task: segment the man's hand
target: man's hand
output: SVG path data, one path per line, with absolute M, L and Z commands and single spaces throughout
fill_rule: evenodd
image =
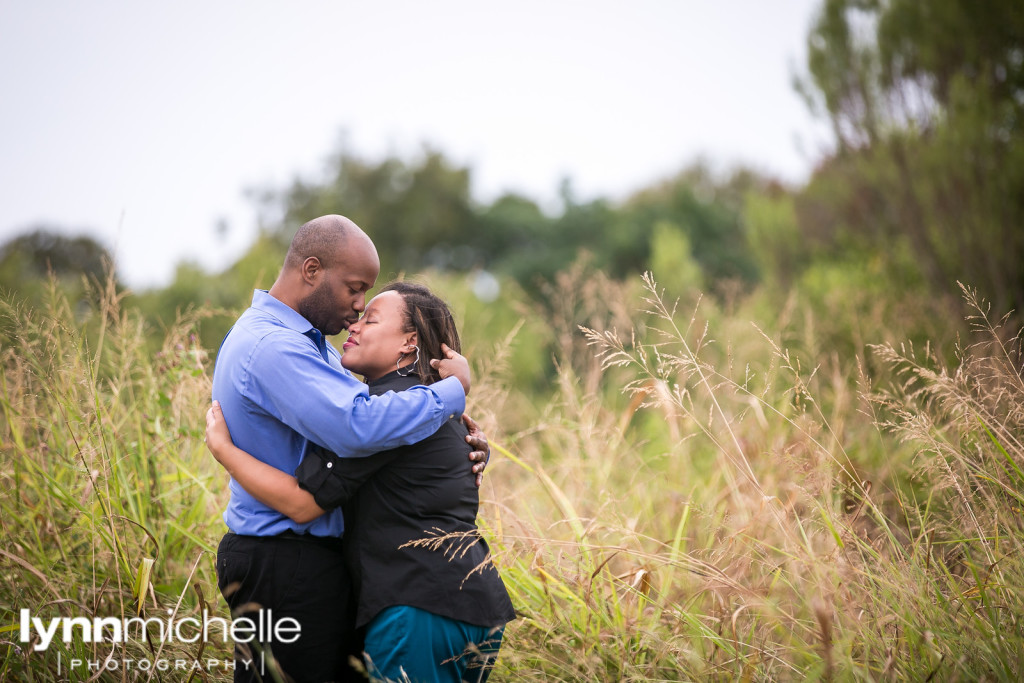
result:
M 441 348 L 446 357 L 445 359 L 430 359 L 430 366 L 437 369 L 442 379 L 452 376 L 457 377 L 462 384 L 466 395 L 469 395 L 471 384 L 471 374 L 469 364 L 465 357 L 450 348 L 446 344 L 442 344 Z
M 472 467 L 472 472 L 476 473 L 476 483 L 477 487 L 481 486 L 483 473 L 489 461 L 489 444 L 485 434 L 484 434 L 475 421 L 466 414 L 461 417 L 469 432 L 465 440 L 475 449 L 469 454 L 469 458 L 474 464 Z

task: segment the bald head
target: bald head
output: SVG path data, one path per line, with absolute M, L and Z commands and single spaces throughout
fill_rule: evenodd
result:
M 357 319 L 365 304 L 365 294 L 373 285 L 379 273 L 379 258 L 371 240 L 352 220 L 339 215 L 327 215 L 312 220 L 301 226 L 291 242 L 281 273 L 270 291 L 271 295 L 297 311 L 325 335 L 337 334 Z
M 284 268 L 289 270 L 301 268 L 306 259 L 313 257 L 318 258 L 324 269 L 336 265 L 338 257 L 346 248 L 350 239 L 354 238 L 362 242 L 370 242 L 368 237 L 351 219 L 338 215 L 327 215 L 311 220 L 300 227 L 293 238 L 285 258 Z

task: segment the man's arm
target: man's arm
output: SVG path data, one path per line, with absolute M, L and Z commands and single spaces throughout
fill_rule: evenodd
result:
M 312 341 L 293 333 L 278 333 L 267 337 L 254 351 L 248 380 L 252 383 L 243 389 L 257 403 L 304 437 L 344 457 L 362 457 L 378 451 L 417 442 L 434 433 L 450 416 L 463 414 L 465 405 L 465 390 L 460 379 L 453 376 L 427 387 L 419 386 L 400 392 L 371 397 L 365 385 L 347 373 L 324 362 Z

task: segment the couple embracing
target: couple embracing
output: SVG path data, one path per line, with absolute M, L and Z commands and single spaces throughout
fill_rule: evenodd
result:
M 487 439 L 463 412 L 470 383 L 469 363 L 460 354 L 459 335 L 448 307 L 424 286 L 399 282 L 386 286 L 368 303 L 364 300 L 381 270 L 378 255 L 369 237 L 347 218 L 331 215 L 312 220 L 296 232 L 278 279 L 269 291 L 256 290 L 251 307 L 237 320 L 218 351 L 213 380 L 214 405 L 207 414 L 207 444 L 231 476 L 229 502 L 223 517 L 229 529 L 217 551 L 218 584 L 234 616 L 292 618 L 299 624 L 297 640 L 236 646 L 235 681 L 275 680 L 322 681 L 366 680 L 350 663 L 363 661 L 373 680 L 484 681 L 496 657 L 505 624 L 516 614 L 476 526 L 479 478 L 487 457 Z M 325 339 L 345 329 L 350 333 L 341 356 Z

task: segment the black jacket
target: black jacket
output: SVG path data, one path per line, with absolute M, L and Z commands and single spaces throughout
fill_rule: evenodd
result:
M 362 627 L 388 606 L 407 605 L 478 626 L 490 627 L 502 625 L 516 617 L 500 575 L 487 558 L 488 549 L 475 524 L 480 499 L 468 455 L 472 449 L 465 441 L 467 431 L 460 419 L 452 418 L 428 439 L 363 458 L 341 458 L 315 446 L 295 471 L 300 485 L 311 492 L 319 505 L 327 510 L 342 504 L 345 524 L 344 543 L 346 557 L 358 596 L 357 626 Z M 414 373 L 407 377 L 394 372 L 368 384 L 371 395 L 400 390 L 422 383 Z

